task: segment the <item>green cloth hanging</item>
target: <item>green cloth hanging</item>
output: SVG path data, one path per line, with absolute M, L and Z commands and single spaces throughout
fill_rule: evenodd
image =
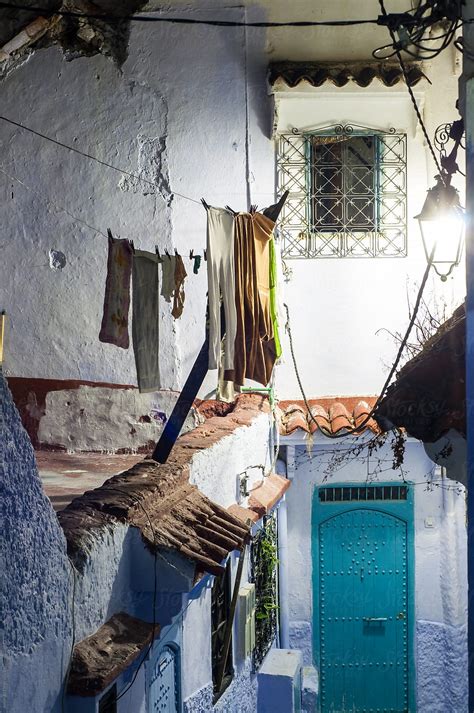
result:
M 270 314 L 273 326 L 274 340 L 275 344 L 276 360 L 280 357 L 282 353 L 281 340 L 280 342 L 278 319 L 277 296 L 277 277 L 278 273 L 277 268 L 276 250 L 275 249 L 274 238 L 271 238 L 269 242 L 269 255 L 270 277 Z

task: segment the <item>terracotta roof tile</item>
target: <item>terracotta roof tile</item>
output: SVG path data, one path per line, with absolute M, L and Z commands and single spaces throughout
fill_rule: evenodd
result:
M 349 397 L 341 399 L 309 399 L 311 417 L 303 401 L 283 401 L 279 403 L 279 411 L 280 431 L 281 435 L 290 435 L 298 429 L 314 434 L 318 429 L 323 434 L 337 434 L 361 425 L 369 413 L 376 399 L 372 397 L 367 397 L 363 399 L 359 397 Z M 375 433 L 379 433 L 379 427 L 372 417 L 365 426 L 364 431 L 368 429 Z
M 307 421 L 309 425 L 310 432 L 313 433 L 319 428 L 323 431 L 331 431 L 331 426 L 330 419 L 328 414 L 323 406 L 319 404 L 310 405 L 310 410 L 309 412 L 311 415 L 306 414 Z
M 286 433 L 290 434 L 299 428 L 309 431 L 308 422 L 307 424 L 305 408 L 298 403 L 290 403 L 282 413 L 281 422 L 284 424 Z
M 253 522 L 257 522 L 260 518 L 267 514 L 280 500 L 291 485 L 291 481 L 277 474 L 271 473 L 263 479 L 260 485 L 252 490 L 248 502 L 248 507 L 244 507 L 237 505 L 231 505 L 228 509 L 229 512 L 245 522 L 250 518 Z
M 153 625 L 121 612 L 114 615 L 92 635 L 75 645 L 72 658 L 67 690 L 70 695 L 95 696 L 106 688 L 122 672 L 134 661 L 146 645 L 150 642 L 153 635 L 157 637 L 160 629 L 159 625 Z
M 350 430 L 353 426 L 351 419 L 351 415 L 343 403 L 336 402 L 330 406 L 329 413 L 329 417 L 331 424 L 331 429 L 333 433 L 338 433 L 342 430 Z
M 291 62 L 276 62 L 269 65 L 269 81 L 272 86 L 279 80 L 283 80 L 288 87 L 295 87 L 301 82 L 305 81 L 315 87 L 319 87 L 326 83 L 331 84 L 337 87 L 343 87 L 351 81 L 361 87 L 367 87 L 376 79 L 389 88 L 405 81 L 404 76 L 399 66 L 395 64 L 378 62 L 364 63 L 337 63 Z M 407 65 L 408 84 L 412 87 L 419 83 L 425 76 L 418 65 L 414 63 Z

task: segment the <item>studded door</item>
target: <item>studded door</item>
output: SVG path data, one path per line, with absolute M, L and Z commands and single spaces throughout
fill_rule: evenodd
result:
M 407 522 L 393 515 L 373 509 L 360 508 L 335 515 L 319 524 L 319 634 L 322 713 L 404 713 L 409 712 Z
M 178 713 L 179 709 L 178 670 L 177 671 L 176 652 L 169 647 L 165 647 L 159 655 L 152 672 L 150 691 L 150 713 Z

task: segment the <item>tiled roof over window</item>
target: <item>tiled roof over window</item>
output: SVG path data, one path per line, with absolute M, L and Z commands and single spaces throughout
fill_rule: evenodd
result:
M 68 680 L 68 691 L 69 695 L 94 696 L 104 690 L 124 670 L 134 661 L 146 645 L 150 643 L 153 636 L 158 636 L 160 629 L 159 625 L 153 625 L 129 615 L 124 612 L 119 612 L 113 616 L 92 635 L 75 645 L 71 663 L 71 668 Z
M 363 423 L 375 402 L 375 398 L 369 397 L 363 400 L 359 397 L 346 398 L 342 401 L 333 399 L 325 399 L 309 400 L 311 416 L 303 401 L 280 401 L 279 406 L 280 435 L 290 435 L 299 429 L 312 434 L 319 430 L 322 434 L 338 434 L 351 429 Z M 378 433 L 379 429 L 375 420 L 371 418 L 363 429 Z
M 337 87 L 342 87 L 352 82 L 361 87 L 367 87 L 376 79 L 389 88 L 405 81 L 403 74 L 398 64 L 374 62 L 370 63 L 355 63 L 331 64 L 308 62 L 276 62 L 269 65 L 269 82 L 272 87 L 281 79 L 288 87 L 294 88 L 301 82 L 307 82 L 317 88 L 327 83 Z M 425 76 L 417 64 L 407 64 L 408 83 L 412 87 L 419 83 Z

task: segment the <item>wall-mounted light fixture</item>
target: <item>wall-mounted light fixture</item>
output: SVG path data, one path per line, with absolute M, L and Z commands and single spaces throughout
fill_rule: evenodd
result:
M 419 222 L 426 258 L 430 262 L 442 281 L 446 281 L 454 268 L 459 264 L 462 252 L 464 229 L 464 211 L 460 204 L 459 193 L 450 183 L 450 176 L 446 174 L 442 176 L 436 176 L 436 185 L 429 189 L 422 209 L 419 215 L 415 216 Z
M 457 163 L 457 152 L 462 140 L 464 128 L 463 118 L 451 123 L 440 125 L 435 132 L 435 144 L 440 154 L 441 175 L 436 176 L 436 185 L 429 189 L 422 210 L 416 217 L 419 222 L 426 258 L 428 262 L 432 265 L 442 281 L 446 281 L 454 268 L 459 264 L 462 252 L 464 232 L 464 210 L 461 206 L 457 189 L 450 184 L 453 173 L 461 172 Z M 452 149 L 447 155 L 446 146 L 451 141 L 455 142 Z

